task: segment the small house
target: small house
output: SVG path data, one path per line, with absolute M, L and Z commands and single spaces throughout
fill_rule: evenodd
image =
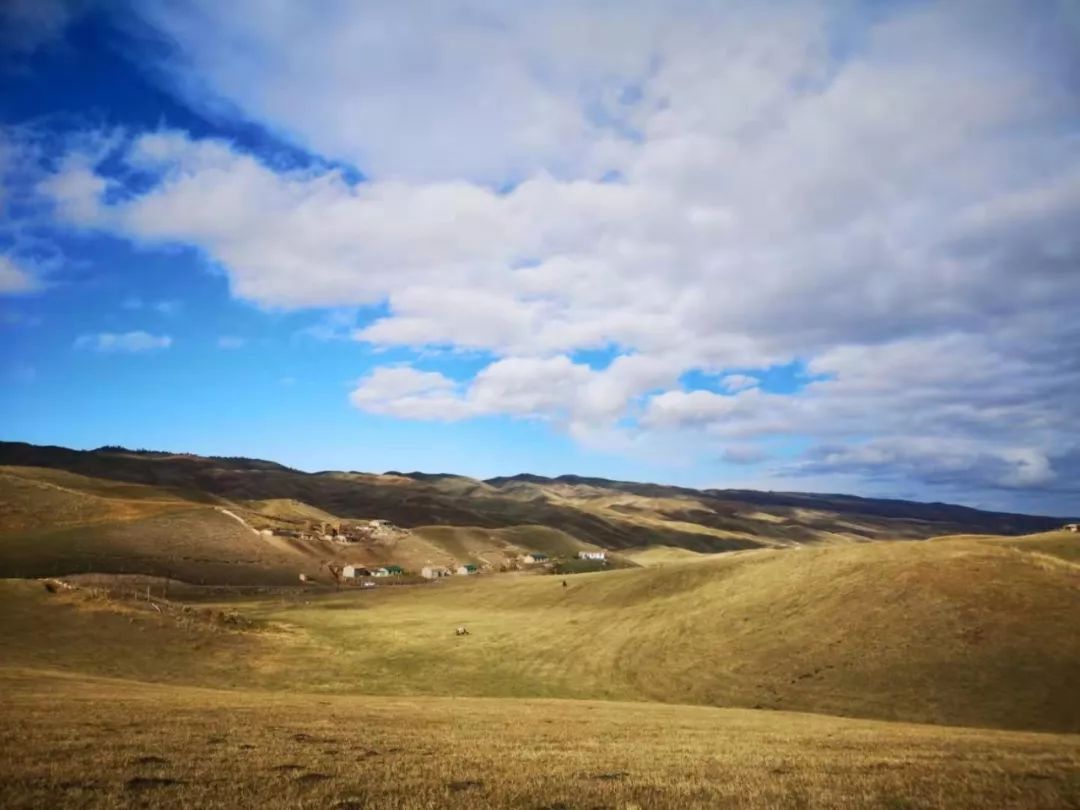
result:
M 522 556 L 522 561 L 527 564 L 543 563 L 548 562 L 549 558 L 545 553 L 539 552 L 529 552 Z
M 381 567 L 373 570 L 372 572 L 372 576 L 377 577 L 386 577 L 391 575 L 389 569 L 385 567 Z
M 473 564 L 464 564 L 457 567 L 456 574 L 461 575 L 470 575 L 478 573 L 478 567 Z
M 436 579 L 450 575 L 451 573 L 449 569 L 443 566 L 428 565 L 422 568 L 420 574 L 426 579 Z
M 1080 533 L 1080 523 L 1072 523 L 1064 525 L 1064 530 L 1074 533 Z
M 578 558 L 584 560 L 589 560 L 606 561 L 606 551 L 602 550 L 587 550 L 585 551 L 579 551 L 577 555 Z
M 361 577 L 367 577 L 372 575 L 372 572 L 363 566 L 351 565 L 345 565 L 342 570 L 342 577 L 345 579 L 355 579 Z

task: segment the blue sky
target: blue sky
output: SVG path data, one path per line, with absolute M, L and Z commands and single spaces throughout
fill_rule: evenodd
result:
M 446 4 L 433 14 L 409 4 L 112 3 L 15 0 L 0 17 L 0 422 L 3 438 L 87 448 L 108 444 L 270 458 L 305 469 L 452 471 L 477 476 L 572 473 L 693 485 L 850 492 L 1065 514 L 1080 512 L 1080 236 L 1080 18 L 1069 3 L 976 2 L 708 4 Z

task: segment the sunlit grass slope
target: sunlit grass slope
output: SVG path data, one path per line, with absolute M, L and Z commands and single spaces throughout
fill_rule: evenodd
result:
M 935 542 L 955 540 L 970 540 L 1001 548 L 1011 548 L 1021 552 L 1032 553 L 1039 553 L 1080 564 L 1080 534 L 1063 530 L 1018 536 L 957 535 L 934 538 Z
M 760 551 L 703 562 L 572 577 L 564 589 L 559 580 L 545 577 L 445 583 L 417 592 L 375 594 L 358 601 L 335 600 L 263 614 L 303 629 L 309 641 L 330 656 L 322 676 L 328 688 L 403 693 L 616 698 L 791 709 L 915 721 L 1080 731 L 1080 636 L 1080 572 L 1067 563 L 1049 564 L 1043 556 L 974 543 L 878 544 L 797 551 Z M 458 623 L 467 625 L 473 635 L 459 640 L 450 632 Z
M 787 713 L 648 704 L 486 699 L 349 697 L 181 688 L 0 668 L 5 730 L 0 737 L 0 805 L 6 808 L 75 807 L 155 807 L 470 808 L 879 808 L 1019 808 L 1034 810 L 1071 807 L 1080 785 L 1080 737 L 897 724 Z
M 817 549 L 750 552 L 698 562 L 569 577 L 500 576 L 454 579 L 427 586 L 237 602 L 230 607 L 275 629 L 257 634 L 229 677 L 212 683 L 329 692 L 642 700 L 805 711 L 906 721 L 1064 731 L 1080 731 L 1080 636 L 1080 571 L 1066 561 L 970 541 L 914 544 L 871 544 Z M 6 649 L 13 664 L 30 650 L 36 666 L 66 666 L 71 654 L 64 646 L 42 652 L 28 621 L 9 624 Z M 123 659 L 108 674 L 207 683 L 198 666 L 161 669 L 153 655 Z M 46 627 L 58 629 L 81 611 L 73 597 L 34 596 Z M 143 613 L 135 622 L 151 649 L 162 618 Z M 79 643 L 100 647 L 89 624 Z M 458 624 L 469 627 L 469 636 L 454 636 Z M 17 603 L 19 586 L 3 590 Z

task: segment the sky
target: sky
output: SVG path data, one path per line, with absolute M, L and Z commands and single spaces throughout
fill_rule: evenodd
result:
M 7 0 L 0 7 L 0 438 L 81 448 L 109 445 L 267 458 L 308 470 L 425 470 L 480 476 L 570 473 L 695 486 L 846 493 L 962 503 L 985 508 L 1066 515 L 1080 514 L 1080 5 L 1068 0 L 952 0 L 469 2 Z

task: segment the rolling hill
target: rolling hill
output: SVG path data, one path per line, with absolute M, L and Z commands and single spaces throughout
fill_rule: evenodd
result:
M 985 512 L 954 506 L 836 496 L 693 489 L 568 476 L 551 479 L 527 475 L 481 481 L 453 475 L 413 473 L 303 472 L 268 461 L 106 448 L 89 451 L 0 442 L 0 575 L 45 575 L 97 571 L 194 577 L 196 581 L 243 584 L 292 582 L 301 570 L 317 576 L 326 561 L 369 565 L 395 563 L 410 567 L 471 561 L 499 567 L 525 550 L 560 555 L 597 548 L 636 553 L 655 546 L 700 554 L 773 547 L 813 546 L 962 534 L 1012 535 L 1056 528 L 1062 519 Z M 326 520 L 384 520 L 412 530 L 393 544 L 370 544 L 343 548 L 341 544 L 260 538 L 252 529 L 289 530 Z
M 612 806 L 1069 807 L 1080 771 L 1080 537 L 1071 533 L 1002 534 L 1061 522 L 942 506 L 834 497 L 698 491 L 578 478 L 474 480 L 444 475 L 299 472 L 267 462 L 107 450 L 86 452 L 4 445 L 0 475 L 0 673 L 9 734 L 0 745 L 0 804 L 14 807 L 61 803 L 84 806 L 281 803 L 335 807 Z M 331 590 L 298 587 L 297 571 L 319 574 L 325 561 L 406 564 L 472 560 L 496 569 L 526 548 L 564 557 L 599 546 L 630 568 L 564 577 L 526 576 L 455 577 L 418 587 Z M 392 518 L 410 530 L 348 545 L 290 531 L 342 518 Z M 14 578 L 56 576 L 64 583 Z
M 1080 696 L 1075 687 L 1080 667 L 1080 567 L 1062 557 L 963 538 L 927 543 L 874 543 L 816 548 L 744 551 L 696 561 L 570 577 L 565 588 L 559 578 L 516 576 L 454 579 L 425 587 L 259 597 L 218 606 L 238 613 L 260 632 L 205 635 L 142 604 L 115 607 L 80 592 L 50 596 L 36 582 L 2 586 L 6 664 L 187 684 L 325 693 L 625 700 L 808 712 L 883 720 L 1080 733 Z M 162 639 L 120 655 L 101 653 L 128 644 L 133 632 L 137 638 Z M 43 649 L 36 628 L 48 626 L 52 643 Z M 461 624 L 471 631 L 463 641 L 452 630 Z

